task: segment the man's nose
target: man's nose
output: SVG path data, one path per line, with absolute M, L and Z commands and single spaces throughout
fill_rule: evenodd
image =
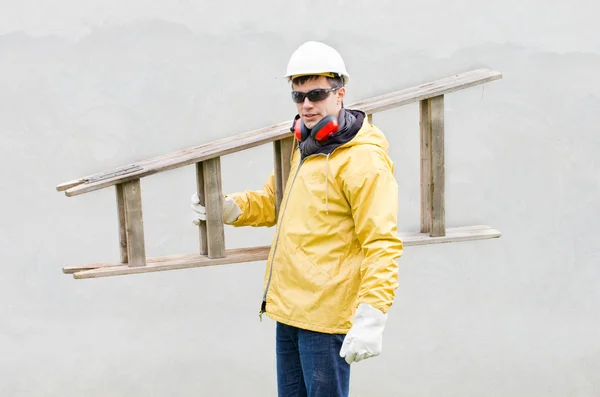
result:
M 307 96 L 304 100 L 303 105 L 304 108 L 309 108 L 313 106 L 313 104 L 308 98 Z

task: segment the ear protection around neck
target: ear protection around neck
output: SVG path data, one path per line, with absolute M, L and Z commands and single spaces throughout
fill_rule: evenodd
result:
M 308 129 L 299 116 L 296 116 L 293 127 L 293 131 L 297 140 L 301 142 L 307 139 L 309 135 L 319 142 L 325 142 L 333 134 L 337 132 L 339 127 L 337 118 L 334 116 L 326 116 L 315 125 L 312 129 Z

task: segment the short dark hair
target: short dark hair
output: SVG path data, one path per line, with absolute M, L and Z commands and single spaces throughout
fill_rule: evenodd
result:
M 304 75 L 291 79 L 292 84 L 302 85 L 308 81 L 318 79 L 322 75 Z M 330 77 L 326 76 L 327 81 L 329 82 L 332 88 L 340 88 L 344 86 L 344 81 L 342 76 L 338 75 L 334 77 Z

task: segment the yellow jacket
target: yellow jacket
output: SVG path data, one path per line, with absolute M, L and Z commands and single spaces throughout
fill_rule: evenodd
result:
M 397 234 L 398 188 L 394 175 L 394 166 L 387 154 L 389 146 L 384 134 L 365 118 L 360 129 L 353 139 L 337 147 L 329 154 L 314 154 L 301 161 L 298 148 L 292 153 L 290 174 L 282 200 L 280 214 L 265 272 L 262 311 L 274 320 L 296 327 L 326 333 L 347 333 L 351 327 L 356 307 L 361 303 L 366 303 L 386 313 L 392 304 L 398 284 L 398 267 L 396 261 L 403 253 L 403 245 Z M 274 174 L 272 171 L 262 190 L 230 194 L 242 210 L 242 214 L 231 226 L 271 226 L 276 225 L 274 185 Z

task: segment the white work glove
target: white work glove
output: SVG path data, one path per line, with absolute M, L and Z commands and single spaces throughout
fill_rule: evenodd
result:
M 354 320 L 353 325 L 344 340 L 339 355 L 344 358 L 348 364 L 379 355 L 382 350 L 382 342 L 384 329 L 387 318 L 387 314 L 367 304 L 360 304 L 357 309 Z
M 223 203 L 223 222 L 227 224 L 233 222 L 243 213 L 237 204 L 233 199 L 229 197 L 225 197 Z M 200 204 L 197 193 L 194 193 L 191 197 L 191 207 L 193 212 L 194 218 L 193 223 L 198 226 L 200 221 L 206 221 L 206 211 L 204 206 Z

